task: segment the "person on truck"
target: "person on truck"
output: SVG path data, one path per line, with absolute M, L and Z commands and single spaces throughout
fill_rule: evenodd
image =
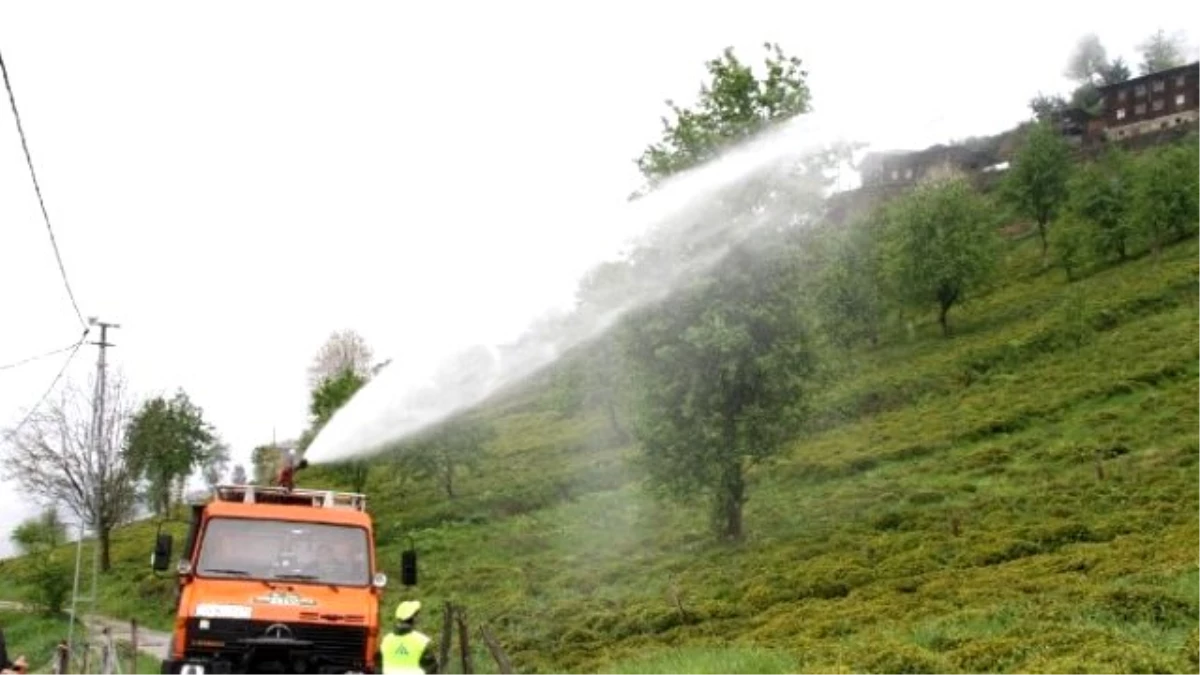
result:
M 438 673 L 439 664 L 430 638 L 413 627 L 421 608 L 420 601 L 410 600 L 399 603 L 395 612 L 396 623 L 392 632 L 385 637 L 380 646 L 382 662 L 382 671 L 384 675 L 413 675 Z
M 306 468 L 308 463 L 306 459 L 301 459 L 297 462 L 294 448 L 290 448 L 283 452 L 283 457 L 279 471 L 276 478 L 277 484 L 289 492 L 294 489 L 294 476 L 296 471 Z
M 28 667 L 27 663 L 23 655 L 18 656 L 15 661 L 9 661 L 5 637 L 2 628 L 0 628 L 0 673 L 25 673 Z

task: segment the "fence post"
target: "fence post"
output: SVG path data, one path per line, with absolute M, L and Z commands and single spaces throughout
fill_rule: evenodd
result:
M 456 607 L 455 618 L 459 628 L 459 634 L 461 661 L 463 675 L 472 675 L 474 672 L 470 649 L 469 636 L 467 621 L 466 610 L 461 607 Z
M 442 633 L 442 638 L 439 647 L 439 667 L 444 671 L 449 668 L 449 661 L 451 650 L 451 644 L 453 636 L 453 619 L 454 609 L 451 603 L 447 601 L 444 606 Z
M 131 619 L 130 623 L 131 639 L 130 673 L 137 673 L 138 649 L 138 625 L 136 619 Z
M 89 642 L 85 641 L 81 644 L 83 651 L 82 662 L 82 666 L 79 673 L 89 673 L 89 665 L 91 650 L 91 646 Z
M 513 673 L 513 669 L 510 661 L 507 655 L 489 630 L 486 624 L 480 626 L 481 634 L 486 645 L 496 662 L 502 675 L 507 675 Z
M 70 656 L 66 640 L 61 640 L 55 649 L 55 655 L 53 671 L 56 675 L 65 675 L 69 672 L 70 662 Z

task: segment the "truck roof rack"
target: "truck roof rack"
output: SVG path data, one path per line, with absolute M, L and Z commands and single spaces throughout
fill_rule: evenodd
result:
M 214 499 L 219 501 L 249 503 L 263 503 L 280 504 L 365 511 L 366 507 L 366 498 L 365 494 L 300 488 L 287 489 L 276 486 L 234 485 L 218 485 L 214 491 Z

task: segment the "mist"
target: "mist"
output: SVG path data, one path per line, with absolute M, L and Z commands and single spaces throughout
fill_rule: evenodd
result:
M 818 215 L 834 176 L 812 169 L 809 160 L 850 144 L 845 131 L 835 121 L 813 113 L 798 117 L 724 152 L 719 158 L 670 178 L 648 194 L 608 209 L 603 205 L 581 205 L 573 212 L 560 214 L 564 223 L 584 222 L 583 228 L 606 228 L 607 244 L 590 249 L 578 262 L 571 288 L 554 289 L 569 297 L 606 262 L 624 260 L 640 270 L 635 281 L 624 284 L 600 306 L 546 306 L 538 316 L 529 317 L 525 333 L 493 344 L 485 344 L 486 327 L 480 327 L 479 336 L 461 336 L 473 346 L 439 363 L 417 354 L 404 354 L 375 377 L 332 417 L 307 449 L 306 458 L 314 465 L 373 455 L 482 402 L 500 390 L 517 383 L 548 366 L 576 346 L 603 334 L 628 312 L 663 299 L 720 261 L 732 248 L 751 240 L 766 228 L 780 225 L 802 226 Z M 760 197 L 751 206 L 744 198 L 748 192 Z M 514 265 L 536 265 L 536 260 L 513 260 Z M 556 251 L 538 251 L 541 256 L 554 256 Z

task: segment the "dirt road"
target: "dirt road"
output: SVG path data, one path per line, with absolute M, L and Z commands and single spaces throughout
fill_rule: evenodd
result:
M 114 640 L 119 641 L 132 642 L 131 627 L 128 621 L 97 615 L 86 614 L 82 617 L 85 624 L 94 636 L 100 636 L 104 628 L 110 628 Z M 138 649 L 142 652 L 160 659 L 166 659 L 171 636 L 167 633 L 138 626 Z
M 114 640 L 119 641 L 132 642 L 131 627 L 129 621 L 93 614 L 82 614 L 81 619 L 88 628 L 94 642 L 101 637 L 104 628 L 110 628 Z M 149 629 L 138 626 L 138 648 L 141 653 L 165 660 L 168 649 L 171 635 L 167 633 Z M 30 607 L 18 602 L 0 600 L 0 610 L 19 611 L 29 611 Z

